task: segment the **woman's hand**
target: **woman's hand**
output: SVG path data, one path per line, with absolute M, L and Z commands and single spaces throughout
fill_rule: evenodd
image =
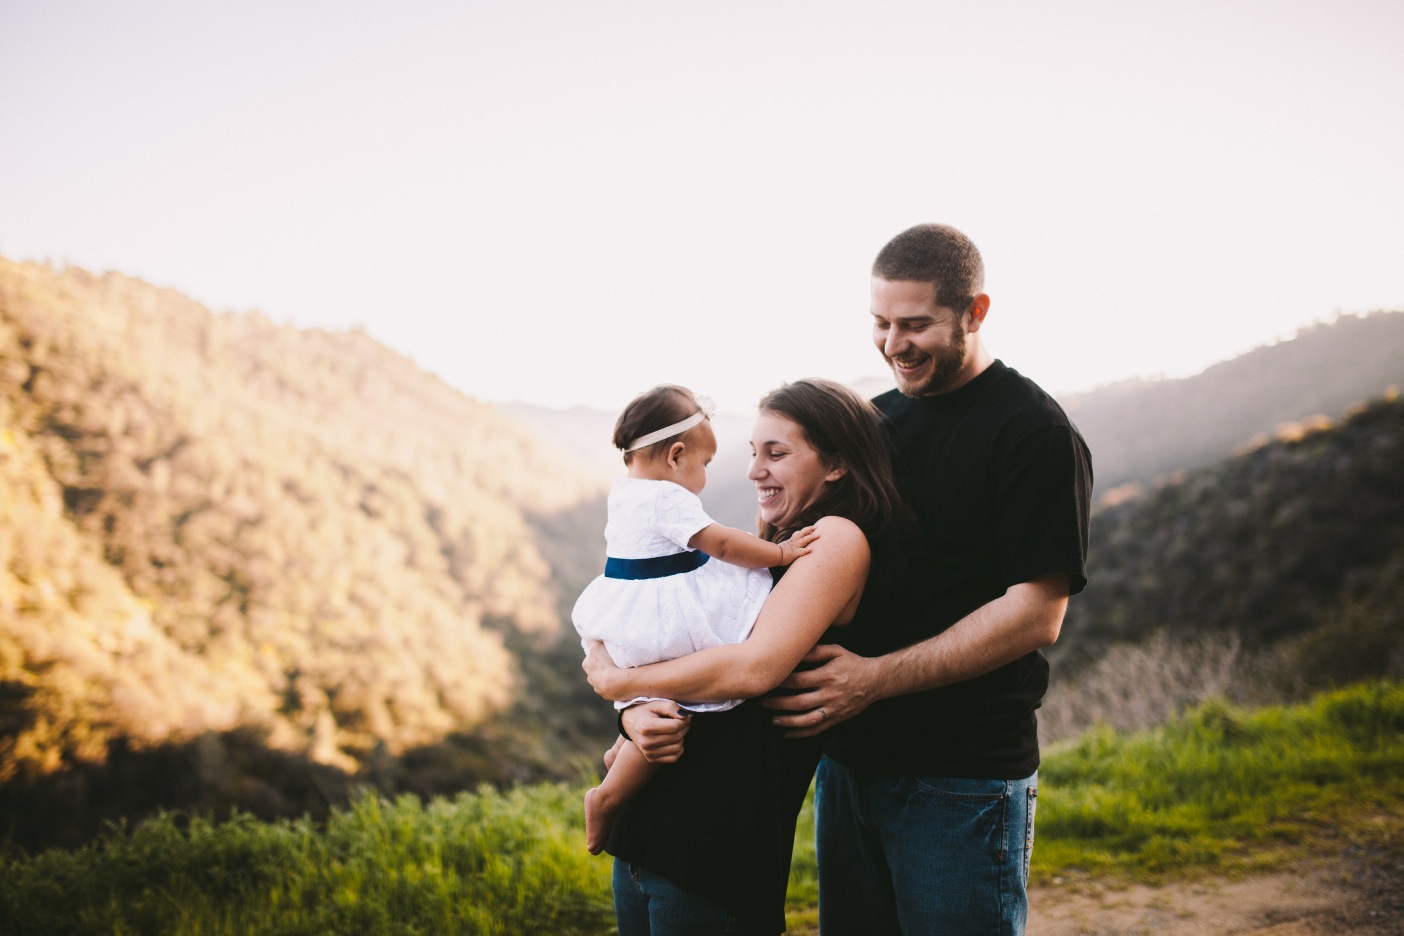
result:
M 588 650 L 582 665 L 591 686 L 598 695 L 610 701 L 625 701 L 617 692 L 614 677 L 622 671 L 614 662 L 602 642 L 592 639 L 588 644 Z
M 682 711 L 674 701 L 658 700 L 638 704 L 627 709 L 621 715 L 623 724 L 629 738 L 650 763 L 675 763 L 683 754 L 683 739 L 690 728 L 691 716 Z
M 794 694 L 766 697 L 762 705 L 779 713 L 771 719 L 773 724 L 784 729 L 786 738 L 801 738 L 820 734 L 831 726 L 856 716 L 879 698 L 879 667 L 875 660 L 856 655 L 837 645 L 821 644 L 809 651 L 802 662 L 814 664 L 814 668 L 795 670 L 780 687 L 799 691 Z

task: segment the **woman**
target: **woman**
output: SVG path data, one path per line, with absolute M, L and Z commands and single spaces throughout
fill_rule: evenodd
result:
M 777 543 L 810 524 L 820 532 L 810 551 L 782 573 L 746 641 L 632 669 L 617 669 L 600 646 L 593 647 L 584 666 L 598 693 L 613 701 L 648 696 L 693 702 L 745 697 L 748 701 L 730 711 L 692 716 L 684 754 L 665 765 L 620 812 L 604 849 L 615 856 L 614 888 L 620 936 L 717 933 L 774 934 L 784 930 L 783 909 L 795 821 L 819 754 L 817 742 L 783 740 L 756 698 L 777 687 L 831 626 L 844 626 L 854 619 L 870 568 L 890 568 L 887 545 L 897 517 L 897 500 L 881 417 L 869 403 L 843 386 L 820 379 L 787 384 L 763 398 L 752 435 L 751 478 L 758 492 L 761 536 Z M 648 714 L 626 713 L 624 723 L 638 722 Z M 679 718 L 672 703 L 654 703 Z

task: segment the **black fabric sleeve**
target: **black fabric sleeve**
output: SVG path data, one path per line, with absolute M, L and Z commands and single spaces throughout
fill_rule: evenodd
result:
M 1070 595 L 1080 592 L 1086 586 L 1086 563 L 1092 482 L 1091 455 L 1077 431 L 1068 424 L 1041 427 L 1023 435 L 1000 460 L 1001 470 L 997 479 L 1000 571 L 1005 588 L 1051 573 L 1064 573 L 1070 575 Z

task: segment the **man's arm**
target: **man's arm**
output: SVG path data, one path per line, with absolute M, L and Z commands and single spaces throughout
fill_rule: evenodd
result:
M 819 645 L 806 656 L 806 661 L 819 664 L 813 669 L 796 671 L 781 685 L 802 692 L 767 699 L 764 705 L 779 712 L 773 721 L 791 737 L 816 735 L 836 723 L 852 718 L 879 700 L 961 682 L 981 675 L 1056 642 L 1068 603 L 1071 576 L 1059 573 L 1044 575 L 1009 588 L 1001 597 L 982 606 L 938 635 L 880 657 L 864 658 L 834 645 Z

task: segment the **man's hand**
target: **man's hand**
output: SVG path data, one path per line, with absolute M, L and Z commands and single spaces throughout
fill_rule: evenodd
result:
M 797 669 L 780 685 L 783 689 L 802 690 L 792 695 L 767 696 L 762 705 L 779 713 L 771 720 L 776 726 L 784 728 L 786 737 L 799 738 L 817 735 L 833 725 L 854 717 L 880 698 L 880 667 L 876 660 L 858 656 L 837 645 L 821 644 L 809 651 L 803 662 L 816 665 L 813 669 Z
M 602 642 L 590 639 L 586 656 L 581 665 L 591 686 L 600 696 L 611 701 L 624 701 L 611 694 L 612 689 L 611 678 L 620 671 Z
M 683 755 L 683 739 L 690 728 L 691 716 L 683 712 L 675 702 L 663 700 L 642 703 L 624 710 L 621 717 L 629 738 L 651 763 L 675 763 Z

